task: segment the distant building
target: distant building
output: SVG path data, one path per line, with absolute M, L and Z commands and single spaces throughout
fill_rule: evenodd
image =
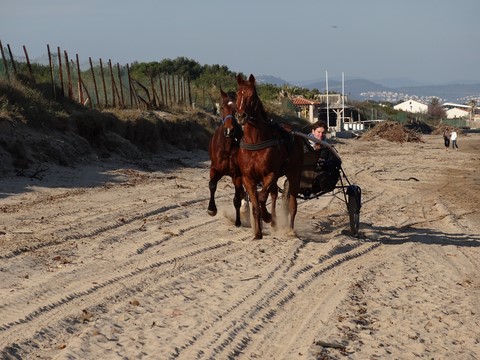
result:
M 360 124 L 361 120 L 361 115 L 358 109 L 345 104 L 346 98 L 339 94 L 320 94 L 315 96 L 315 100 L 307 99 L 301 96 L 297 96 L 290 98 L 298 116 L 306 119 L 311 123 L 313 123 L 320 120 L 326 123 L 329 131 L 341 131 L 348 128 L 351 129 L 353 128 L 359 130 L 361 126 L 363 129 L 363 124 Z
M 447 103 L 443 103 L 442 106 L 444 108 L 447 110 L 449 109 L 456 108 L 467 110 L 468 110 L 472 107 L 468 105 L 454 103 L 448 102 Z
M 298 116 L 307 119 L 311 124 L 318 120 L 318 109 L 321 104 L 320 102 L 303 98 L 299 96 L 292 99 L 292 102 L 296 110 Z
M 462 118 L 468 118 L 470 114 L 470 112 L 469 111 L 457 108 L 453 108 L 446 110 L 446 113 L 447 119 Z
M 462 104 L 450 103 L 445 103 L 441 106 L 446 110 L 446 114 L 448 119 L 461 118 L 470 118 L 471 106 Z
M 395 110 L 399 110 L 414 113 L 426 113 L 428 110 L 428 105 L 412 99 L 401 102 L 393 107 Z

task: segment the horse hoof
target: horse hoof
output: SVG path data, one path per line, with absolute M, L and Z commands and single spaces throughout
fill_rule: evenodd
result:
M 241 227 L 241 222 L 240 221 L 236 221 L 235 224 L 236 227 Z
M 217 214 L 217 210 L 209 210 L 207 211 L 210 216 L 215 216 Z
M 269 213 L 268 215 L 264 215 L 262 218 L 265 223 L 271 223 L 272 221 L 272 217 Z

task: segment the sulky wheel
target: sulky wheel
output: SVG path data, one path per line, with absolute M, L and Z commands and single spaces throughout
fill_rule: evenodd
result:
M 347 207 L 349 215 L 350 224 L 350 228 L 353 235 L 357 235 L 359 230 L 360 222 L 361 195 L 361 188 L 356 185 L 350 185 L 347 189 Z

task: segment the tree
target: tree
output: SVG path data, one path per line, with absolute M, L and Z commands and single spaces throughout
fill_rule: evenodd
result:
M 440 103 L 439 99 L 435 97 L 433 98 L 432 98 L 428 106 L 427 115 L 430 119 L 435 120 L 440 120 L 440 121 L 444 118 L 446 118 L 446 112 L 445 110 Z
M 470 106 L 470 120 L 473 120 L 476 110 L 476 105 L 477 105 L 476 101 L 472 99 L 466 104 Z
M 201 88 L 221 88 L 224 90 L 232 90 L 236 89 L 236 74 L 228 69 L 228 67 L 216 64 L 214 65 L 204 65 L 201 69 L 200 75 L 194 79 L 194 84 Z
M 203 71 L 202 66 L 196 61 L 183 57 L 179 57 L 175 59 L 164 59 L 159 62 L 154 62 L 142 63 L 134 62 L 131 66 L 130 70 L 131 74 L 134 78 L 145 76 L 151 76 L 155 77 L 164 74 L 183 76 L 193 80 L 199 77 Z

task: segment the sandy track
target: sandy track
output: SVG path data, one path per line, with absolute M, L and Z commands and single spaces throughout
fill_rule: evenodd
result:
M 397 145 L 382 141 L 368 142 L 346 140 L 337 145 L 349 178 L 363 188 L 363 202 L 360 237 L 349 236 L 347 211 L 342 199 L 328 196 L 299 203 L 295 237 L 265 225 L 265 239 L 254 242 L 246 216 L 242 228 L 233 227 L 232 185 L 225 178 L 217 190 L 218 216 L 207 216 L 209 162 L 204 153 L 159 154 L 145 169 L 116 161 L 73 169 L 51 168 L 42 180 L 2 178 L 0 244 L 0 355 L 8 359 L 112 359 L 123 358 L 170 359 L 242 359 L 409 358 L 413 357 L 474 359 L 480 357 L 480 323 L 479 190 L 480 136 L 472 135 L 459 139 L 460 151 L 445 151 L 440 137 L 426 137 L 425 143 Z

